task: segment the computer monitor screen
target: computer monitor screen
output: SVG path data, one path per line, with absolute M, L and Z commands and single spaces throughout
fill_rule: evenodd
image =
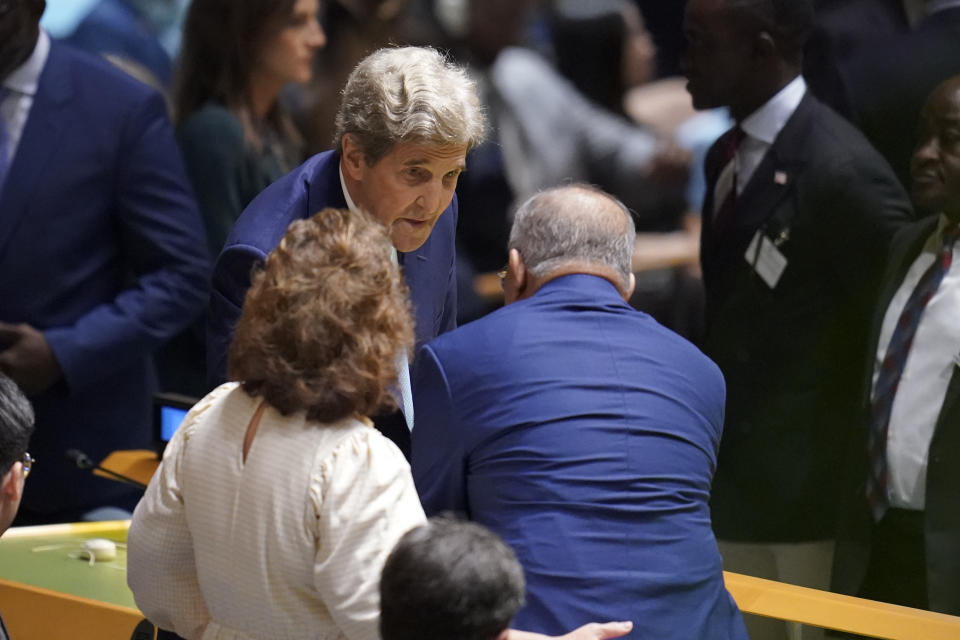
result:
M 188 411 L 187 409 L 170 406 L 162 406 L 160 409 L 160 437 L 163 442 L 168 442 L 173 436 L 176 430 L 182 422 Z
M 197 398 L 171 393 L 156 393 L 154 397 L 154 410 L 153 414 L 154 434 L 157 450 L 161 453 L 181 424 L 188 412 L 197 401 Z

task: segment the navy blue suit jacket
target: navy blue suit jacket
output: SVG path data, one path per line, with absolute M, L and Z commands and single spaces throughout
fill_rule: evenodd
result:
M 251 278 L 251 272 L 279 242 L 291 222 L 309 217 L 326 207 L 347 208 L 339 176 L 339 153 L 328 151 L 316 155 L 266 189 L 244 210 L 230 234 L 214 268 L 208 320 L 207 351 L 208 382 L 214 387 L 225 380 L 227 354 Z M 427 242 L 415 251 L 398 255 L 410 290 L 416 323 L 416 341 L 419 345 L 456 326 L 456 285 L 454 235 L 457 217 L 457 201 L 456 196 L 438 220 Z
M 724 383 L 719 369 L 696 348 L 643 313 L 631 308 L 608 281 L 589 275 L 570 275 L 548 282 L 537 293 L 434 340 L 420 351 L 413 380 L 416 420 L 412 464 L 416 486 L 428 516 L 452 509 L 494 530 L 515 550 L 527 577 L 527 599 L 512 626 L 554 635 L 594 620 L 633 620 L 635 627 L 628 637 L 670 640 L 747 638 L 740 615 L 723 584 L 721 562 L 711 527 L 708 499 L 723 423 Z
M 150 411 L 155 378 L 150 354 L 202 312 L 209 263 L 203 229 L 160 94 L 104 62 L 54 41 L 26 124 L 0 198 L 0 322 L 27 323 L 42 330 L 65 374 L 62 381 L 33 400 L 38 420 L 30 451 L 45 462 L 38 465 L 26 486 L 24 505 L 38 512 L 81 508 L 107 501 L 124 487 L 68 468 L 63 451 L 76 446 L 98 460 L 113 450 L 151 446 Z

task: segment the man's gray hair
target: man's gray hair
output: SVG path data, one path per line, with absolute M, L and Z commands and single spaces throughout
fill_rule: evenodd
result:
M 0 372 L 0 476 L 5 475 L 12 465 L 21 459 L 27 449 L 34 427 L 34 414 L 31 404 L 15 382 L 4 374 Z
M 434 49 L 423 47 L 382 48 L 360 62 L 348 77 L 336 119 L 335 145 L 341 150 L 344 135 L 349 133 L 355 138 L 369 163 L 374 163 L 391 151 L 396 144 L 409 142 L 436 145 L 465 145 L 469 151 L 483 140 L 484 132 L 484 117 L 475 83 L 462 68 L 454 64 Z
M 584 184 L 574 184 L 541 191 L 522 204 L 516 213 L 509 240 L 509 248 L 518 250 L 528 271 L 537 278 L 541 278 L 566 265 L 573 263 L 584 263 L 603 266 L 614 270 L 620 276 L 622 289 L 628 289 L 632 266 L 632 258 L 636 234 L 634 222 L 628 210 L 619 200 L 592 186 Z

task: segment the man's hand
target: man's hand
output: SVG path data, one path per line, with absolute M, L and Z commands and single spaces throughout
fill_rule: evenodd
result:
M 61 378 L 62 370 L 43 334 L 28 324 L 14 325 L 0 322 L 0 369 L 16 382 L 27 396 L 36 396 L 46 390 Z
M 602 640 L 624 636 L 633 629 L 633 623 L 629 621 L 623 622 L 589 623 L 562 636 L 553 637 L 535 633 L 509 629 L 506 640 Z

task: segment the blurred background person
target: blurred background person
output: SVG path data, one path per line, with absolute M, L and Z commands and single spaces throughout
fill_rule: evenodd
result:
M 461 315 L 466 321 L 474 311 L 467 305 L 473 284 L 471 274 L 495 271 L 504 264 L 510 209 L 539 190 L 573 180 L 595 183 L 621 198 L 633 210 L 642 229 L 660 229 L 671 226 L 684 210 L 683 195 L 689 168 L 689 156 L 648 127 L 637 125 L 591 101 L 566 79 L 540 51 L 549 47 L 549 26 L 536 16 L 537 3 L 530 0 L 468 0 L 442 14 L 442 23 L 456 44 L 455 51 L 474 73 L 491 123 L 491 139 L 471 154 L 469 172 L 463 176 L 457 192 L 464 204 L 458 234 L 463 274 L 460 279 Z
M 141 449 L 151 446 L 152 394 L 158 389 L 152 353 L 202 313 L 209 267 L 204 232 L 161 94 L 97 58 L 51 39 L 38 25 L 46 3 L 42 0 L 8 3 L 0 16 L 0 190 L 0 369 L 14 379 L 34 403 L 38 428 L 32 446 L 39 458 L 51 461 L 37 470 L 26 490 L 18 521 L 22 524 L 81 520 L 103 505 L 132 508 L 140 493 L 123 485 L 71 469 L 63 458 L 67 449 L 80 448 L 95 461 L 118 449 Z
M 321 5 L 322 21 L 327 37 L 327 43 L 315 58 L 313 76 L 308 84 L 291 87 L 284 95 L 299 130 L 303 133 L 306 151 L 310 155 L 329 149 L 335 144 L 335 119 L 339 103 L 337 97 L 346 83 L 348 76 L 362 59 L 374 51 L 391 44 L 410 44 L 406 34 L 408 22 L 407 0 L 325 0 Z M 421 43 L 437 46 L 437 42 L 430 40 Z
M 311 78 L 314 55 L 325 43 L 325 35 L 318 21 L 319 0 L 244 0 L 193 0 L 185 26 L 182 54 L 176 82 L 175 105 L 178 140 L 206 227 L 210 254 L 217 257 L 240 212 L 265 188 L 302 162 L 302 139 L 278 97 L 287 84 L 307 82 Z M 201 398 L 209 388 L 206 381 L 204 327 L 199 323 L 178 336 L 160 352 L 160 363 L 163 389 Z
M 380 570 L 387 555 L 403 532 L 425 521 L 404 456 L 363 417 L 393 403 L 388 389 L 396 380 L 396 351 L 413 347 L 413 331 L 407 287 L 390 257 L 392 246 L 383 227 L 366 214 L 328 208 L 307 219 L 295 221 L 253 279 L 229 354 L 229 382 L 219 387 L 193 408 L 167 447 L 163 461 L 135 512 L 129 533 L 128 580 L 139 608 L 152 622 L 191 640 L 201 636 L 223 638 L 341 638 L 375 640 L 378 636 Z

